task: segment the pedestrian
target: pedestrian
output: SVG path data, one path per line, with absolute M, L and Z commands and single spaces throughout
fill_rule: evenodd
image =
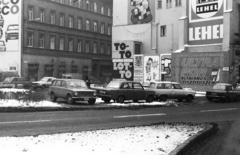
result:
M 85 81 L 88 87 L 89 89 L 91 84 L 89 79 L 88 76 L 86 76 Z

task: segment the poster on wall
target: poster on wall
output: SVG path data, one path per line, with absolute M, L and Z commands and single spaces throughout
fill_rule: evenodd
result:
M 1 59 L 0 64 L 0 70 L 16 71 L 19 70 L 21 64 L 20 63 L 21 57 L 20 59 L 21 53 L 21 30 L 21 6 L 22 1 L 20 0 L 2 0 L 0 3 L 1 12 L 0 13 L 0 55 Z
M 171 67 L 172 61 L 171 54 L 162 54 L 161 56 L 160 54 L 161 66 L 161 70 L 160 68 L 161 72 L 161 81 L 171 81 L 171 71 L 172 73 Z
M 222 43 L 223 37 L 223 14 L 225 9 L 226 11 L 226 1 L 224 0 L 190 0 L 189 3 L 189 29 L 188 44 L 191 45 L 195 45 L 214 44 L 218 44 Z
M 218 56 L 200 56 L 198 57 L 183 57 L 179 58 L 180 72 L 179 71 L 180 77 L 180 83 L 186 85 L 204 85 L 206 86 L 213 85 L 220 80 L 220 70 L 221 72 L 220 65 L 220 57 Z
M 138 82 L 143 83 L 143 62 L 144 64 L 143 59 L 143 55 L 134 55 L 134 81 Z
M 160 76 L 160 57 L 158 56 L 144 56 L 144 62 L 143 66 L 144 72 L 144 82 L 146 83 L 155 81 L 159 81 L 160 79 L 159 74 Z
M 129 18 L 128 24 L 137 24 L 150 23 L 155 21 L 155 1 L 151 0 L 127 0 L 129 1 L 128 16 L 128 20 Z
M 114 79 L 125 79 L 131 81 L 133 81 L 133 59 L 114 59 L 112 60 L 113 62 L 113 70 L 112 75 Z

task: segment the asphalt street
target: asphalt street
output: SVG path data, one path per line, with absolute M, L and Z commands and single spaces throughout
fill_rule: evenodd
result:
M 231 103 L 216 103 L 192 105 L 187 106 L 171 107 L 162 107 L 146 108 L 131 110 L 127 109 L 103 110 L 90 110 L 68 111 L 60 111 L 38 112 L 7 113 L 0 113 L 0 136 L 24 136 L 45 134 L 49 134 L 71 132 L 76 132 L 89 130 L 106 129 L 116 128 L 130 126 L 144 125 L 148 125 L 156 123 L 167 122 L 189 122 L 196 123 L 213 122 L 232 121 L 236 120 L 240 118 L 240 104 L 236 102 Z

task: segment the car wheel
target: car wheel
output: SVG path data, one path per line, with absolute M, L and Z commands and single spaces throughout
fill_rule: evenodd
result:
M 154 96 L 153 95 L 149 95 L 146 100 L 146 102 L 150 103 L 154 101 Z
M 138 100 L 133 100 L 133 102 L 138 102 Z
M 159 101 L 166 101 L 167 100 L 167 96 L 166 95 L 162 95 L 159 97 Z
M 72 97 L 71 95 L 67 95 L 67 103 L 70 104 L 74 104 L 75 102 Z
M 124 96 L 120 96 L 117 98 L 117 102 L 120 103 L 124 103 L 125 97 Z
M 57 98 L 54 93 L 51 93 L 51 100 L 52 102 L 56 102 Z
M 187 103 L 188 102 L 191 102 L 193 99 L 194 98 L 190 95 L 189 94 L 186 98 Z
M 110 103 L 111 99 L 101 99 L 106 103 Z
M 89 99 L 88 102 L 90 105 L 94 105 L 96 101 L 96 99 Z

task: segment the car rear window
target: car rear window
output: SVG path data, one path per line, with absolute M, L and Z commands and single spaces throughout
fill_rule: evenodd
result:
M 217 84 L 219 85 L 215 85 L 214 84 L 213 89 L 220 90 L 225 90 L 226 86 L 227 85 L 221 85 Z

